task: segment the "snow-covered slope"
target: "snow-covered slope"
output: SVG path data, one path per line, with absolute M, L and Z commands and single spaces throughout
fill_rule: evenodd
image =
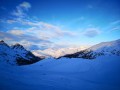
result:
M 8 63 L 16 65 L 15 64 L 21 65 L 30 64 L 31 64 L 38 61 L 42 59 L 42 58 L 37 57 L 32 54 L 31 52 L 26 50 L 22 45 L 18 44 L 16 44 L 12 46 L 8 46 L 4 41 L 0 41 L 0 62 L 7 62 Z
M 31 65 L 27 65 L 19 67 L 20 66 L 16 66 L 4 65 L 0 63 L 0 90 L 120 90 L 120 61 L 119 56 L 102 56 L 100 57 L 99 57 L 94 60 L 85 60 L 81 58 L 71 58 L 73 59 L 66 58 L 62 58 L 58 60 L 52 59 L 46 59 Z
M 54 48 L 50 48 L 43 50 L 33 50 L 32 53 L 38 56 L 44 56 L 49 57 L 53 57 L 57 58 L 64 55 L 69 54 L 75 53 L 82 50 L 86 49 L 88 46 L 81 46 L 77 47 L 79 46 L 75 46 L 73 47 L 69 47 L 65 48 L 67 47 L 63 48 L 59 48 L 55 49 Z
M 113 55 L 115 55 L 120 56 L 120 39 L 118 40 L 107 42 L 103 42 L 93 46 L 89 48 L 79 52 L 72 54 L 65 55 L 64 57 L 75 58 L 80 58 L 93 59 L 99 56 L 104 55 L 110 55 L 108 56 Z
M 7 62 L 11 64 L 15 64 L 16 62 L 16 58 L 17 58 L 16 54 L 13 49 L 9 48 L 11 47 L 7 45 L 4 41 L 0 41 L 0 62 L 5 62 L 6 63 Z
M 0 61 L 2 61 L 0 64 L 0 90 L 120 90 L 120 57 L 119 55 L 115 53 L 116 54 L 111 53 L 111 51 L 115 50 L 115 52 L 119 51 L 119 40 L 117 40 L 109 46 L 109 43 L 102 46 L 99 44 L 82 51 L 75 54 L 72 54 L 68 57 L 76 57 L 71 59 L 63 57 L 59 59 L 48 58 L 34 64 L 21 66 L 16 66 L 4 63 L 3 61 L 7 61 L 10 63 L 14 63 L 13 60 L 16 62 L 16 57 L 26 58 L 26 55 L 23 55 L 28 52 L 21 46 L 22 45 L 17 44 L 11 47 L 10 47 L 5 43 L 2 40 L 0 43 Z M 98 57 L 94 59 L 96 60 L 90 60 L 79 58 L 80 57 L 81 57 L 85 58 L 89 56 L 89 58 L 93 57 L 95 55 L 99 55 L 100 53 L 102 57 Z M 109 53 L 101 54 L 101 53 L 107 52 L 109 51 L 105 48 L 102 47 L 106 47 L 110 48 L 110 49 Z M 111 47 L 113 48 L 111 50 L 110 46 Z
M 117 40 L 108 42 L 103 42 L 93 46 L 87 49 L 87 50 L 91 50 L 97 52 L 103 52 L 101 51 L 106 52 L 110 52 L 116 50 L 116 51 L 120 51 L 120 39 Z

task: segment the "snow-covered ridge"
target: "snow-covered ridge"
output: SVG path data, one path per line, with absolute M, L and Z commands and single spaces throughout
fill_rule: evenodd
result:
M 15 65 L 17 65 L 15 64 L 20 65 L 31 64 L 36 62 L 42 59 L 44 58 L 42 57 L 43 58 L 39 57 L 38 57 L 34 55 L 29 51 L 26 50 L 22 45 L 18 44 L 17 44 L 10 46 L 6 44 L 2 39 L 0 42 L 0 62 L 5 62 Z
M 106 51 L 110 51 L 114 49 L 116 50 L 120 50 L 120 39 L 117 40 L 108 42 L 103 42 L 95 45 L 87 49 L 87 50 L 91 50 L 97 52 L 99 52 L 103 50 Z
M 72 54 L 85 49 L 89 46 L 75 46 L 73 47 L 67 47 L 55 49 L 54 48 L 50 48 L 43 50 L 34 50 L 31 52 L 37 56 L 41 56 L 52 57 L 57 58 L 64 55 L 68 54 Z
M 117 40 L 108 42 L 103 42 L 95 45 L 89 48 L 78 52 L 73 54 L 69 54 L 62 57 L 76 58 L 80 58 L 93 59 L 99 56 L 104 55 L 109 55 L 109 56 L 113 55 L 120 56 L 120 39 Z

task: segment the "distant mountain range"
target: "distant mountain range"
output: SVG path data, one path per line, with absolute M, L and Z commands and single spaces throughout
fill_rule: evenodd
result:
M 83 50 L 88 47 L 86 46 L 72 46 L 74 47 L 69 47 L 55 48 L 50 48 L 43 50 L 32 50 L 32 53 L 36 55 L 37 56 L 45 56 L 47 58 L 48 57 L 52 57 L 57 58 L 64 55 L 69 54 L 75 53 L 79 51 Z
M 70 58 L 79 58 L 90 59 L 94 59 L 100 56 L 104 56 L 105 55 L 109 56 L 113 55 L 120 56 L 120 39 L 118 40 L 107 42 L 103 42 L 93 46 L 87 49 L 84 49 L 84 50 L 80 48 L 62 48 L 58 50 L 49 49 L 47 50 L 46 51 L 47 54 L 44 54 L 44 57 L 42 51 L 38 50 L 37 52 L 35 51 L 32 53 L 24 48 L 22 45 L 18 44 L 17 44 L 10 46 L 6 44 L 3 40 L 1 41 L 0 42 L 0 62 L 5 62 L 15 65 L 25 65 L 34 63 L 39 61 L 45 58 L 49 57 L 53 57 L 58 59 L 63 57 Z M 41 55 L 39 54 L 42 53 Z
M 82 58 L 89 59 L 93 59 L 99 56 L 106 55 L 110 55 L 108 56 L 115 55 L 120 56 L 120 39 L 117 40 L 108 42 L 103 42 L 95 45 L 87 49 L 71 54 L 68 54 L 61 57 L 74 58 Z M 60 56 L 59 58 L 61 58 Z
M 25 49 L 22 45 L 18 44 L 12 45 L 13 46 L 8 46 L 2 39 L 0 42 L 0 63 L 2 61 L 3 62 L 7 62 L 14 65 L 25 65 L 34 63 L 39 61 L 43 59 L 45 58 L 43 57 L 38 57 L 33 54 L 29 51 Z

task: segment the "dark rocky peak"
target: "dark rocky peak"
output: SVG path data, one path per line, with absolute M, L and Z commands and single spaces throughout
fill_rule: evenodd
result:
M 14 49 L 24 49 L 24 47 L 18 43 L 15 43 L 17 44 L 10 46 Z
M 0 40 L 1 43 L 4 43 L 4 41 L 2 40 Z
M 3 40 L 0 40 L 0 45 L 3 45 L 9 47 Z
M 7 44 L 2 40 L 0 40 L 0 44 Z

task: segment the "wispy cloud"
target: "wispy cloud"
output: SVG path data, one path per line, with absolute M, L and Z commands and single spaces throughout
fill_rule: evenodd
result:
M 113 31 L 119 31 L 120 29 L 120 20 L 118 20 L 111 22 L 107 27 L 108 31 L 106 32 L 110 32 L 109 33 Z
M 75 34 L 76 33 L 67 30 L 61 29 L 61 27 L 48 23 L 34 19 L 31 19 L 28 15 L 26 18 L 22 17 L 21 19 L 21 15 L 24 16 L 22 15 L 26 13 L 21 12 L 24 13 L 19 15 L 19 16 L 12 19 L 7 20 L 6 22 L 9 24 L 14 24 L 16 23 L 27 26 L 29 27 L 23 30 L 20 29 L 19 33 L 20 35 L 20 31 L 24 32 L 25 34 L 29 34 L 30 36 L 30 34 L 40 38 L 44 38 L 49 39 L 56 38 L 65 37 L 74 36 Z M 29 3 L 26 4 L 25 2 L 16 7 L 21 7 L 19 8 L 23 7 L 27 9 L 29 9 L 31 6 L 30 7 L 30 3 Z M 18 34 L 18 30 L 14 33 L 13 30 L 8 32 L 11 32 L 12 34 Z M 17 10 L 19 11 L 18 8 Z
M 31 4 L 27 2 L 24 2 L 22 3 L 15 7 L 17 8 L 11 13 L 13 14 L 10 14 L 14 17 L 13 18 L 5 20 L 4 19 L 4 23 L 6 23 L 14 26 L 14 25 L 18 24 L 22 27 L 17 27 L 15 28 L 13 27 L 8 30 L 9 31 L 0 32 L 0 39 L 7 40 L 5 41 L 14 42 L 12 43 L 18 42 L 25 46 L 30 47 L 28 48 L 33 48 L 33 46 L 38 45 L 40 47 L 44 47 L 44 48 L 48 47 L 52 47 L 50 46 L 53 45 L 53 40 L 60 40 L 62 38 L 74 36 L 77 34 L 71 31 L 62 29 L 60 26 L 58 26 L 48 23 L 38 20 L 32 18 L 27 15 L 26 12 L 27 11 L 31 8 Z
M 31 8 L 31 4 L 28 2 L 24 2 L 20 4 L 19 7 L 22 7 L 27 10 L 30 8 Z
M 10 33 L 14 35 L 18 35 L 19 36 L 24 34 L 25 33 L 21 30 L 11 30 L 7 32 Z
M 97 28 L 87 28 L 85 32 L 83 34 L 88 37 L 92 38 L 100 34 L 100 30 Z
M 24 33 L 33 35 L 34 34 L 36 36 L 43 37 L 41 36 L 46 37 L 47 37 L 51 39 L 52 38 L 57 38 L 65 36 L 74 36 L 75 34 L 76 33 L 67 30 L 63 30 L 58 26 L 47 23 L 40 21 L 35 21 L 37 20 L 33 21 L 30 21 L 26 19 L 22 19 L 19 21 L 20 20 L 15 20 L 14 22 L 14 20 L 8 23 L 19 23 L 30 27 L 23 30 L 19 30 L 21 31 L 25 32 Z M 10 31 L 10 32 L 14 32 L 12 31 L 14 30 Z M 14 33 L 15 35 L 18 31 L 15 33 Z
M 13 43 L 17 43 L 18 42 L 23 45 L 27 48 L 31 47 L 33 45 L 38 45 L 39 47 L 45 45 L 46 45 L 46 47 L 51 45 L 53 43 L 51 41 L 43 39 L 41 39 L 37 37 L 25 34 L 20 34 L 20 36 L 14 32 L 20 32 L 18 33 L 22 32 L 18 30 L 13 30 L 15 31 L 3 32 L 0 31 L 0 39 L 1 39 L 13 44 Z
M 7 23 L 11 24 L 16 22 L 16 20 L 6 20 Z
M 120 30 L 120 29 L 119 25 L 118 27 L 115 27 L 110 30 L 111 31 L 116 31 Z
M 112 25 L 120 24 L 120 20 L 116 20 L 116 21 L 111 22 L 111 26 Z
M 24 12 L 28 11 L 29 8 L 31 8 L 31 4 L 27 2 L 24 2 L 22 3 L 17 6 L 16 5 L 16 10 L 14 10 L 11 14 L 18 17 L 22 17 L 26 16 L 26 13 Z

